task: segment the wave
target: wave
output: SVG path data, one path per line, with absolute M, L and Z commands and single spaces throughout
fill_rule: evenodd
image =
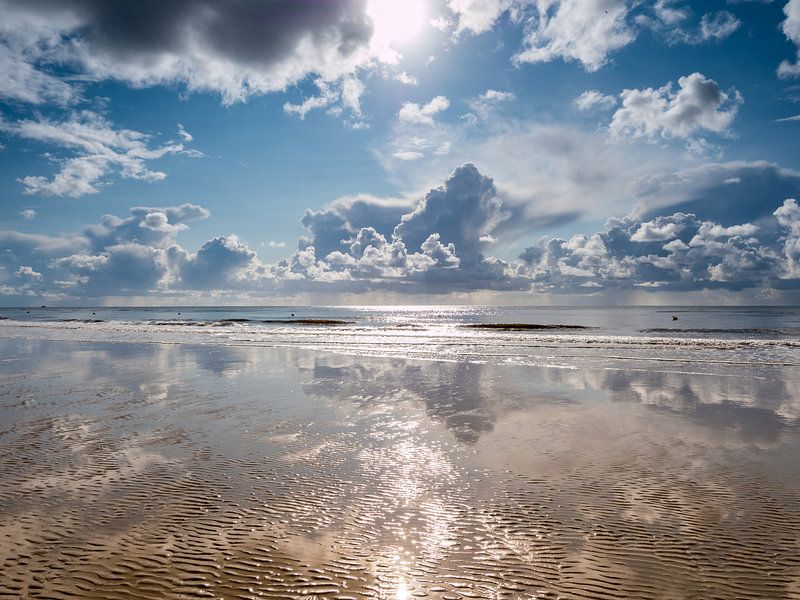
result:
M 521 323 L 471 323 L 459 325 L 464 328 L 479 329 L 510 331 L 515 331 L 530 330 L 534 331 L 571 330 L 590 330 L 596 328 L 587 326 L 566 324 L 543 324 Z
M 713 335 L 766 335 L 789 336 L 800 336 L 800 328 L 649 328 L 640 330 L 643 333 L 672 334 L 690 334 Z
M 146 321 L 147 324 L 155 326 L 210 327 L 222 327 L 246 324 L 295 325 L 306 325 L 327 326 L 348 325 L 354 322 L 335 319 L 313 318 L 289 319 L 269 319 L 265 320 L 242 318 L 232 318 L 213 321 L 176 320 L 160 320 Z M 67 321 L 81 321 L 77 319 L 66 320 Z M 85 322 L 96 322 L 94 321 L 82 321 Z
M 106 321 L 102 319 L 90 318 L 83 319 L 77 318 L 66 318 L 64 319 L 60 319 L 59 322 L 72 323 L 102 323 Z

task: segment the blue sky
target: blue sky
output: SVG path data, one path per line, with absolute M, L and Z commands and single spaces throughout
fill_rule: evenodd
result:
M 0 1 L 0 302 L 8 305 L 314 301 L 339 302 L 796 302 L 800 272 L 800 67 L 800 0 L 692 2 L 677 0 L 363 0 L 141 3 L 92 0 Z

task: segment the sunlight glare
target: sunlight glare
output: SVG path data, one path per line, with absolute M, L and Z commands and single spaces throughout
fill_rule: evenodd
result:
M 373 43 L 379 46 L 387 46 L 393 43 L 401 43 L 409 41 L 418 34 L 426 20 L 426 12 L 425 0 L 368 0 L 367 12 L 373 23 L 374 28 Z

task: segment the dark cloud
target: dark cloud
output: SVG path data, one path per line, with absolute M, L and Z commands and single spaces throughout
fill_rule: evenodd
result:
M 93 255 L 77 254 L 55 260 L 51 266 L 56 275 L 63 277 L 63 281 L 70 282 L 84 294 L 92 296 L 108 295 L 110 291 L 115 295 L 131 292 L 145 292 L 156 291 L 159 283 L 166 273 L 166 267 L 163 257 L 163 251 L 153 247 L 135 243 L 129 243 L 106 247 L 102 253 Z
M 221 93 L 226 102 L 242 101 L 252 94 L 281 90 L 315 72 L 326 80 L 335 80 L 377 59 L 369 47 L 374 27 L 366 11 L 366 0 L 172 0 L 168 1 L 40 0 L 2 0 L 0 10 L 7 18 L 7 29 L 26 27 L 29 34 L 49 39 L 51 44 L 47 59 L 68 63 L 94 77 L 124 80 L 134 85 L 181 84 L 192 90 L 209 90 Z M 64 93 L 50 81 L 40 82 L 41 96 Z M 52 32 L 62 35 L 61 43 L 52 42 Z
M 787 198 L 800 197 L 800 173 L 780 167 L 775 164 L 761 161 L 752 163 L 738 162 L 705 165 L 683 171 L 659 173 L 638 179 L 632 184 L 632 194 L 643 204 L 645 221 L 667 211 L 693 213 L 702 219 L 712 220 L 726 225 L 770 219 L 776 206 Z

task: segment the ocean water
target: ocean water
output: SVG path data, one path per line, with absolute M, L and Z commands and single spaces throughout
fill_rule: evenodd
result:
M 260 307 L 0 308 L 0 333 L 77 341 L 138 341 L 156 343 L 209 343 L 239 345 L 290 346 L 360 355 L 532 365 L 569 368 L 626 362 L 645 368 L 664 368 L 668 362 L 699 369 L 759 369 L 783 366 L 786 377 L 794 378 L 793 370 L 800 366 L 800 307 L 517 307 L 495 306 L 270 306 Z

